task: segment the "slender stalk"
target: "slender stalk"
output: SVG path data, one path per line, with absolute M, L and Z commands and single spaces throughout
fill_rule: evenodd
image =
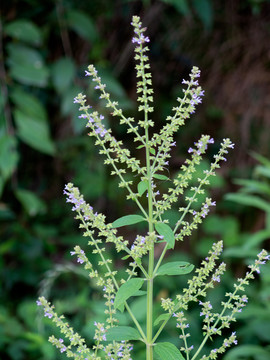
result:
M 149 253 L 148 271 L 147 290 L 147 355 L 146 360 L 153 360 L 153 348 L 152 344 L 153 328 L 153 282 L 154 260 L 154 245 L 153 243 Z M 148 215 L 149 233 L 153 232 L 154 229 L 153 224 L 153 209 L 152 186 L 152 175 L 150 167 L 150 154 L 148 142 L 149 137 L 148 130 L 147 126 L 145 131 L 146 139 L 146 162 L 148 182 Z M 147 121 L 147 112 L 145 115 Z
M 167 243 L 163 250 L 162 254 L 161 254 L 159 259 L 155 267 L 154 271 L 153 276 L 155 276 L 157 272 L 159 267 L 160 267 L 162 261 L 165 255 L 167 250 L 168 250 L 168 245 Z

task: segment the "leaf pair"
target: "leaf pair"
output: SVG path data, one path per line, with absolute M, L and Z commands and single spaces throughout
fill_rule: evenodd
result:
M 164 241 L 167 242 L 168 248 L 169 249 L 170 249 L 174 248 L 175 242 L 175 238 L 173 230 L 171 229 L 169 225 L 162 222 L 159 222 L 155 224 L 155 228 L 157 232 L 160 236 L 162 236 Z M 116 228 L 124 226 L 131 225 L 142 222 L 147 220 L 142 216 L 140 215 L 127 215 L 115 220 L 112 224 L 112 228 Z
M 107 341 L 121 341 L 140 340 L 141 336 L 137 330 L 131 327 L 125 326 L 120 326 L 111 328 L 107 331 L 106 336 Z M 158 356 L 160 360 L 184 360 L 184 358 L 176 346 L 168 342 L 161 342 L 154 345 L 154 353 Z

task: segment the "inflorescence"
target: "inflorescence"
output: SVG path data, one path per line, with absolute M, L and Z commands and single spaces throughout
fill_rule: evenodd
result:
M 92 253 L 99 258 L 98 266 L 94 266 L 88 259 L 88 253 L 76 245 L 71 253 L 86 270 L 100 288 L 104 298 L 106 319 L 104 323 L 94 322 L 95 332 L 92 344 L 88 346 L 83 338 L 68 325 L 63 316 L 58 316 L 51 304 L 43 297 L 38 298 L 37 305 L 43 307 L 44 315 L 53 321 L 60 330 L 63 338 L 50 337 L 49 341 L 62 353 L 77 360 L 130 360 L 133 347 L 123 333 L 123 340 L 119 339 L 119 334 L 114 338 L 110 332 L 116 328 L 121 329 L 117 313 L 125 309 L 130 316 L 138 335 L 130 339 L 143 341 L 147 347 L 147 360 L 153 359 L 152 351 L 157 339 L 169 320 L 174 317 L 182 344 L 180 350 L 187 360 L 196 360 L 208 339 L 218 336 L 236 320 L 236 315 L 244 308 L 248 301 L 246 294 L 240 294 L 254 277 L 254 273 L 260 273 L 260 268 L 270 257 L 265 250 L 262 250 L 243 278 L 238 279 L 234 285 L 234 291 L 226 293 L 221 312 L 217 312 L 207 298 L 207 291 L 219 283 L 226 269 L 225 263 L 219 261 L 223 248 L 222 241 L 216 242 L 191 279 L 187 281 L 187 286 L 174 298 L 161 299 L 161 315 L 157 322 L 161 324 L 153 337 L 149 341 L 150 330 L 144 331 L 129 306 L 128 300 L 132 295 L 142 296 L 146 292 L 139 290 L 146 281 L 149 286 L 156 276 L 178 274 L 179 269 L 159 272 L 162 268 L 162 261 L 168 250 L 173 248 L 175 241 L 182 241 L 191 235 L 217 203 L 206 196 L 199 210 L 194 205 L 210 183 L 210 178 L 214 176 L 222 161 L 226 161 L 228 150 L 234 148 L 234 144 L 227 138 L 223 139 L 219 151 L 214 157 L 209 169 L 204 171 L 203 177 L 196 179 L 196 170 L 209 146 L 214 143 L 214 139 L 207 135 L 202 135 L 187 152 L 189 157 L 182 165 L 178 174 L 172 181 L 168 191 L 162 192 L 158 187 L 161 181 L 171 181 L 164 173 L 169 165 L 170 154 L 172 147 L 177 146 L 173 136 L 187 121 L 202 101 L 205 92 L 199 85 L 200 70 L 196 67 L 192 68 L 189 80 L 183 80 L 183 96 L 177 99 L 178 105 L 173 108 L 173 114 L 166 118 L 166 124 L 156 133 L 151 134 L 154 124 L 151 114 L 153 110 L 153 91 L 147 45 L 150 41 L 138 17 L 134 16 L 131 23 L 134 29 L 134 36 L 132 42 L 135 46 L 135 54 L 137 82 L 137 97 L 139 114 L 144 114 L 143 118 L 137 121 L 132 117 L 125 117 L 117 102 L 112 100 L 95 67 L 91 64 L 84 74 L 95 82 L 95 88 L 111 110 L 111 116 L 119 118 L 120 124 L 126 126 L 127 132 L 132 134 L 139 149 L 145 149 L 145 164 L 139 159 L 132 155 L 129 149 L 112 135 L 112 131 L 105 123 L 104 115 L 92 110 L 91 106 L 86 104 L 86 96 L 80 93 L 74 100 L 81 112 L 80 118 L 86 121 L 86 126 L 105 159 L 104 163 L 112 168 L 111 175 L 119 177 L 119 187 L 127 190 L 127 197 L 136 203 L 141 215 L 126 216 L 111 224 L 107 223 L 104 215 L 95 211 L 84 199 L 79 190 L 71 182 L 65 186 L 64 194 L 83 230 L 83 236 L 87 238 Z M 196 347 L 190 342 L 191 337 L 187 314 L 191 301 L 199 304 L 203 338 L 201 344 Z M 119 278 L 117 270 L 113 270 L 113 262 L 105 248 L 107 243 L 113 243 L 117 252 L 124 253 L 124 260 L 129 259 L 126 278 Z M 117 234 L 117 227 L 136 223 L 137 222 L 149 223 L 148 231 L 135 237 L 132 243 Z M 213 347 L 209 354 L 205 354 L 199 359 L 204 360 L 216 359 L 231 346 L 237 344 L 236 333 L 232 332 L 217 348 Z M 182 200 L 178 220 L 173 230 L 163 214 L 178 202 L 180 196 Z M 155 244 L 164 244 L 161 255 L 150 271 L 146 259 L 153 259 Z M 132 173 L 132 177 L 126 175 L 128 171 Z

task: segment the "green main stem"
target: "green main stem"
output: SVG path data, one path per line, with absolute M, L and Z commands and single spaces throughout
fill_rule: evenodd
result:
M 149 252 L 148 270 L 147 291 L 147 328 L 146 359 L 148 360 L 153 360 L 153 300 L 153 283 L 154 261 L 154 243 L 153 243 Z M 149 233 L 154 232 L 153 219 L 153 210 L 152 187 L 152 176 L 150 164 L 150 153 L 148 143 L 149 134 L 148 133 L 148 127 L 145 131 L 146 139 L 146 163 L 147 167 L 148 187 L 148 209 L 149 229 Z

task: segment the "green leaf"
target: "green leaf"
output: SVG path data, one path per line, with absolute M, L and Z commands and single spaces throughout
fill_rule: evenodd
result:
M 142 286 L 144 282 L 144 280 L 140 278 L 135 278 L 129 280 L 120 287 L 116 294 L 114 302 L 114 306 L 116 309 L 120 307 L 125 301 L 136 293 Z
M 163 314 L 159 315 L 157 319 L 155 320 L 154 325 L 155 326 L 156 326 L 162 321 L 167 320 L 169 319 L 171 315 L 167 313 L 168 314 Z
M 19 19 L 21 20 L 16 20 L 9 23 L 4 27 L 4 32 L 11 37 L 12 37 L 17 40 L 23 41 L 32 45 L 40 45 L 42 42 L 42 35 L 40 30 L 34 23 L 29 21 L 30 20 L 25 20 Z
M 26 85 L 30 85 L 42 87 L 46 86 L 48 82 L 49 74 L 49 70 L 44 64 L 43 58 L 39 51 L 23 45 L 19 44 L 14 44 L 12 43 L 7 45 L 8 53 L 8 64 L 10 68 L 10 76 L 17 81 Z
M 161 174 L 154 174 L 153 177 L 160 180 L 168 180 L 170 179 L 166 176 Z
M 75 66 L 73 61 L 69 58 L 62 58 L 58 60 L 53 64 L 51 73 L 52 75 L 52 81 L 54 86 L 59 93 L 62 93 L 67 90 L 67 88 L 71 86 L 75 75 Z
M 170 262 L 163 265 L 159 268 L 157 274 L 158 276 L 163 275 L 182 275 L 190 273 L 194 268 L 194 265 L 190 264 L 191 263 L 180 261 L 176 261 L 178 262 Z
M 9 135 L 5 135 L 0 138 L 0 172 L 4 179 L 5 180 L 11 176 L 17 165 L 19 159 L 19 155 L 16 148 L 17 144 L 16 138 L 12 136 Z
M 158 356 L 160 360 L 185 360 L 184 358 L 176 346 L 171 343 L 167 342 L 162 342 L 164 343 L 159 343 L 155 344 L 154 349 L 154 353 Z
M 27 190 L 20 189 L 15 192 L 17 199 L 19 200 L 26 211 L 30 216 L 36 216 L 34 215 L 45 213 L 46 209 L 45 203 L 32 192 Z
M 118 327 L 114 327 L 107 330 L 106 335 L 106 341 L 122 341 L 139 340 L 142 338 L 141 337 L 138 331 L 135 329 L 131 327 L 127 326 L 116 326 Z
M 257 165 L 259 166 L 256 166 L 255 170 L 255 174 L 258 175 L 263 176 L 269 178 L 270 178 L 270 168 L 265 166 Z
M 96 41 L 98 37 L 98 34 L 96 30 L 96 26 L 94 24 L 92 20 L 86 13 L 76 10 L 71 10 L 67 12 L 66 17 L 67 21 L 67 25 L 79 35 L 83 38 L 92 42 Z
M 159 222 L 155 224 L 155 228 L 159 235 L 163 236 L 165 242 L 166 241 L 168 245 L 169 250 L 170 249 L 174 248 L 175 242 L 175 237 L 173 231 L 168 224 L 162 223 L 163 222 Z
M 150 148 L 150 152 L 153 156 L 154 154 L 155 156 L 156 152 L 154 148 Z
M 262 164 L 266 167 L 270 168 L 270 160 L 267 158 L 261 155 L 254 152 L 251 152 L 252 157 L 253 157 Z
M 137 185 L 139 195 L 142 196 L 144 193 L 148 188 L 148 182 L 146 181 L 142 181 L 138 183 L 138 187 Z
M 147 291 L 139 290 L 132 296 L 134 296 L 139 297 L 147 294 Z
M 145 320 L 147 315 L 147 291 L 146 294 L 143 296 L 137 297 L 133 299 L 132 298 L 132 302 L 130 305 L 130 309 L 134 315 L 135 314 L 136 314 L 136 318 L 139 323 L 144 323 Z
M 270 195 L 270 187 L 267 183 L 255 180 L 241 179 L 237 179 L 234 182 L 234 183 L 243 187 L 240 189 L 241 193 L 254 193 L 261 194 Z
M 140 215 L 126 215 L 116 220 L 112 223 L 112 227 L 115 228 L 121 227 L 123 226 L 135 224 L 140 222 L 145 221 L 145 218 Z
M 268 359 L 270 358 L 270 351 L 264 349 L 260 346 L 256 345 L 239 345 L 241 346 L 237 346 L 237 348 L 232 349 L 224 356 L 224 360 L 237 360 L 241 357 L 247 357 L 249 358 L 253 356 L 265 355 L 267 360 Z
M 262 247 L 262 242 L 264 242 L 266 240 L 270 239 L 270 229 L 263 229 L 263 230 L 255 232 L 254 234 L 250 234 L 243 246 L 244 249 L 251 249 L 258 246 Z
M 14 116 L 15 122 L 17 127 L 18 135 L 23 142 L 35 149 L 46 154 L 51 155 L 55 154 L 55 148 L 54 144 L 50 138 L 49 133 L 48 124 L 40 119 L 27 116 L 19 110 L 14 110 Z
M 13 102 L 19 110 L 20 110 L 26 115 L 27 115 L 32 118 L 37 118 L 41 120 L 42 121 L 47 122 L 48 120 L 47 113 L 45 108 L 38 98 L 30 94 L 25 91 L 23 91 L 19 88 L 15 88 L 11 93 L 11 98 Z
M 210 0 L 193 0 L 192 3 L 193 6 L 198 16 L 202 22 L 204 26 L 207 30 L 211 29 L 213 24 L 213 6 Z
M 248 206 L 252 206 L 260 209 L 267 212 L 270 212 L 270 203 L 256 196 L 238 193 L 230 193 L 225 195 L 225 199 L 231 201 L 233 201 L 240 204 Z

